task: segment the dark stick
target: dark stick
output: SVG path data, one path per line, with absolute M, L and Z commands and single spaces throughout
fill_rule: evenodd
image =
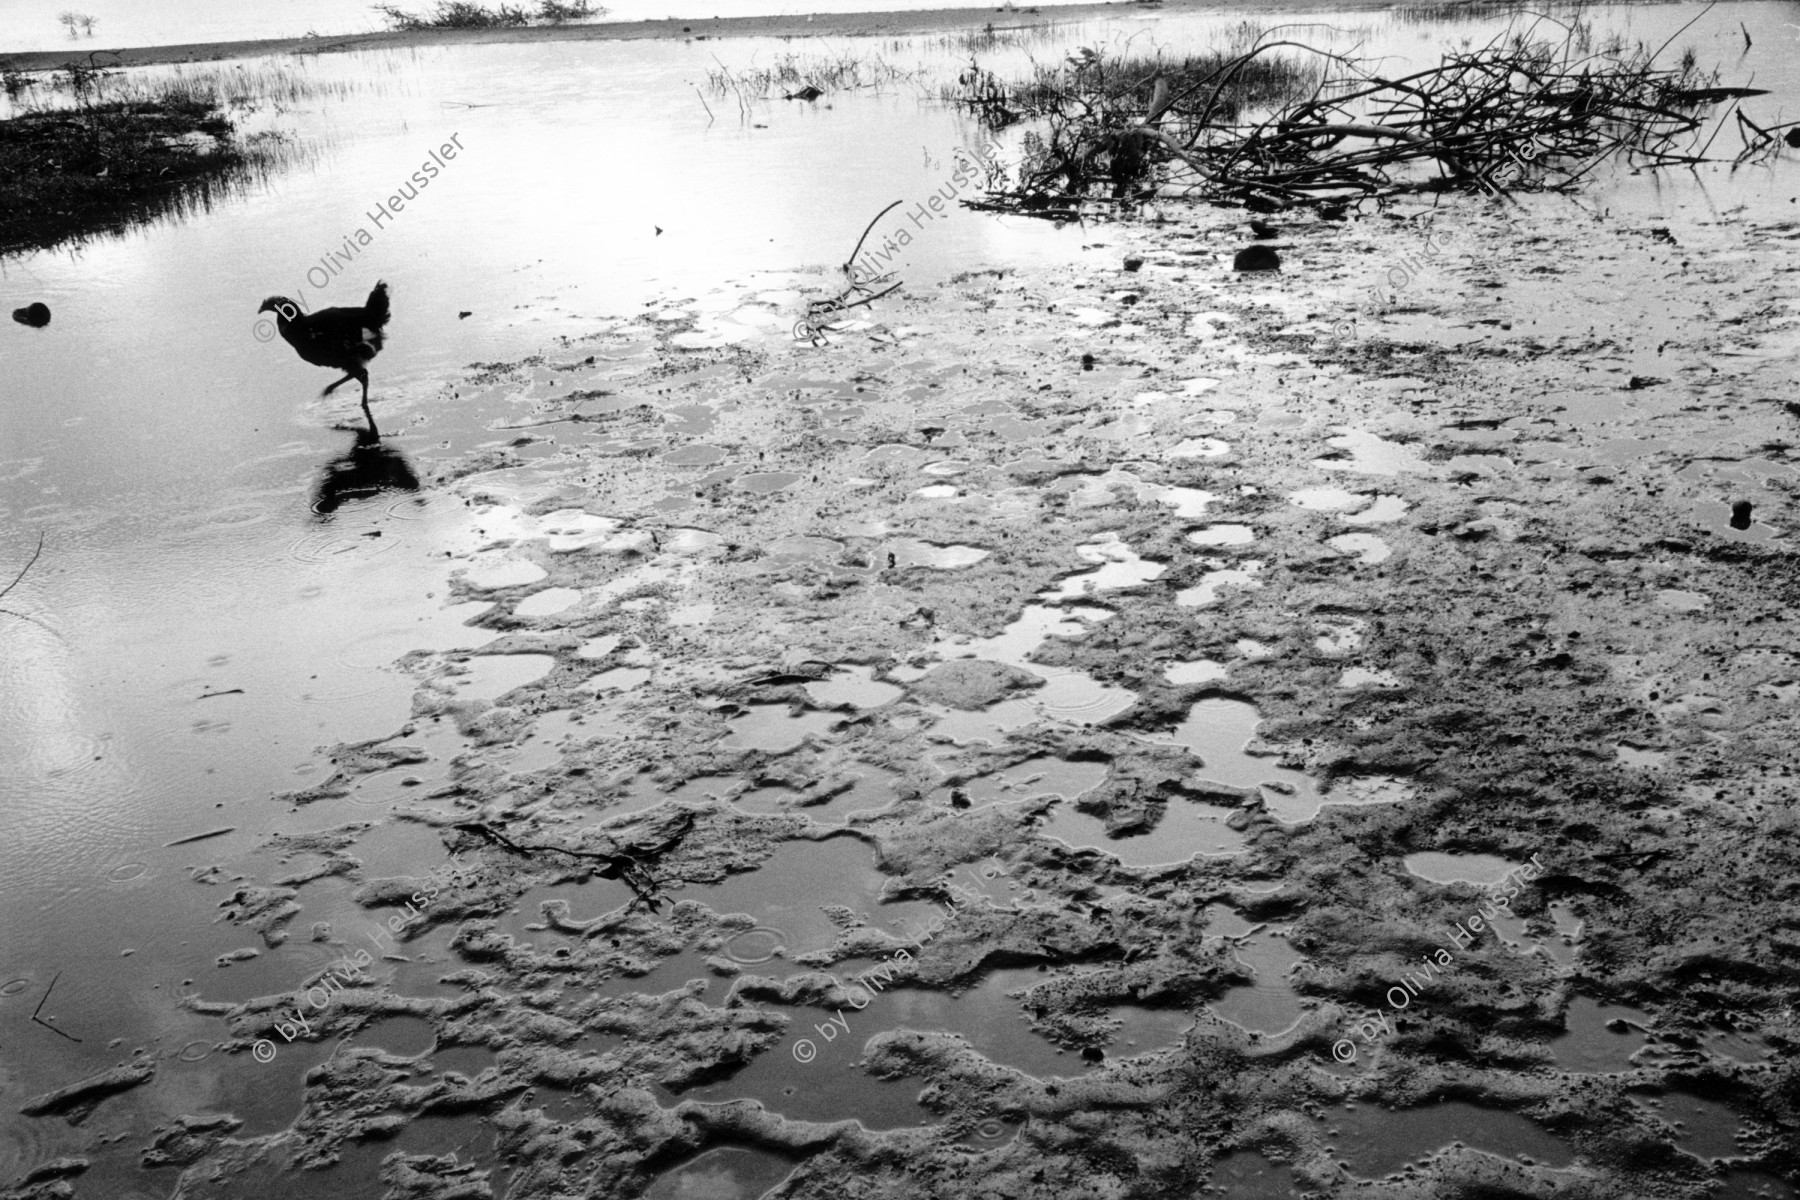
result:
M 39 1014 L 54 988 L 61 975 L 60 969 L 53 978 L 44 995 L 40 1000 L 32 1015 L 30 1020 L 69 1040 L 79 1043 L 84 1040 L 71 1035 L 40 1018 Z
M 41 555 L 44 541 L 44 534 L 41 530 L 36 549 L 30 559 L 6 588 L 0 590 L 0 598 L 4 598 L 25 576 Z

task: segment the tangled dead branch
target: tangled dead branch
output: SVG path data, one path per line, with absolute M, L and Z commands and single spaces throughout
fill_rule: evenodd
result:
M 1705 163 L 1718 134 L 1735 114 L 1736 162 L 1774 154 L 1796 126 L 1757 123 L 1735 106 L 1765 91 L 1719 85 L 1716 72 L 1702 75 L 1690 53 L 1674 68 L 1656 66 L 1661 49 L 1610 47 L 1594 52 L 1586 26 L 1563 28 L 1559 38 L 1538 38 L 1541 17 L 1530 28 L 1504 33 L 1480 48 L 1445 54 L 1438 65 L 1394 78 L 1380 73 L 1369 62 L 1264 33 L 1242 52 L 1206 71 L 1157 67 L 1121 88 L 1119 67 L 1089 49 L 1072 59 L 1053 101 L 1042 73 L 1008 91 L 990 76 L 965 74 L 961 102 L 995 126 L 1038 115 L 1042 123 L 1024 136 L 1025 157 L 1015 176 L 996 181 L 982 207 L 1061 216 L 1083 201 L 1131 202 L 1162 190 L 1267 211 L 1314 205 L 1327 213 L 1359 201 L 1425 191 L 1480 191 L 1494 196 L 1574 187 L 1608 160 L 1646 168 Z M 1711 108 L 1729 100 L 1733 106 L 1708 134 Z M 1288 94 L 1256 107 L 1283 82 Z

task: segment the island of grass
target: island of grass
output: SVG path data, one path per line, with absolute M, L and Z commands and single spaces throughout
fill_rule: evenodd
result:
M 218 96 L 175 86 L 157 94 L 102 99 L 84 70 L 57 72 L 57 81 L 19 84 L 17 75 L 7 79 L 15 113 L 0 122 L 0 255 L 51 247 L 97 233 L 115 232 L 164 215 L 202 208 L 250 174 L 261 159 L 261 137 L 241 139 Z M 20 103 L 20 93 L 35 90 L 47 94 L 44 103 Z M 72 91 L 74 103 L 67 103 L 63 93 Z

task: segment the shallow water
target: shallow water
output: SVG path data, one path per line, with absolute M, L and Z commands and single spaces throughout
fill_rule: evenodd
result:
M 1451 1100 L 1418 1108 L 1395 1111 L 1367 1103 L 1331 1111 L 1327 1116 L 1329 1141 L 1336 1147 L 1335 1157 L 1349 1161 L 1351 1173 L 1366 1178 L 1378 1178 L 1457 1142 L 1487 1153 L 1559 1167 L 1573 1162 L 1571 1147 L 1522 1116 Z

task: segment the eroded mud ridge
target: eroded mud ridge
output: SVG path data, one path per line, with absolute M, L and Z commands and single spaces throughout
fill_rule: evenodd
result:
M 1218 213 L 1108 230 L 1080 267 L 982 273 L 900 295 L 821 349 L 770 338 L 725 345 L 676 309 L 459 384 L 509 426 L 476 460 L 434 464 L 438 489 L 491 509 L 493 546 L 456 566 L 454 599 L 494 602 L 479 623 L 505 634 L 474 657 L 414 655 L 415 720 L 389 740 L 337 750 L 338 775 L 291 804 L 383 803 L 461 856 L 377 879 L 357 855 L 379 807 L 348 810 L 339 835 L 279 847 L 305 870 L 228 906 L 264 937 L 348 945 L 351 932 L 311 926 L 295 892 L 312 872 L 348 878 L 372 921 L 401 916 L 396 945 L 311 1019 L 313 1042 L 402 1018 L 427 1025 L 428 1054 L 351 1041 L 305 1076 L 305 1105 L 291 1129 L 259 1138 L 197 1123 L 166 1138 L 186 1197 L 251 1195 L 289 1170 L 391 1196 L 1107 1196 L 1666 1197 L 1779 1194 L 1800 1166 L 1795 927 L 1796 579 L 1791 550 L 1799 225 L 1701 224 L 1674 232 L 1573 218 L 1559 200 L 1526 211 L 1452 207 L 1431 218 L 1449 248 L 1378 317 L 1366 293 L 1422 244 L 1424 212 L 1287 229 L 1280 275 L 1233 275 L 1241 233 Z M 214 1009 L 246 1055 L 295 1006 L 287 994 Z M 474 1159 L 415 1132 L 451 1116 L 495 1131 Z M 1535 859 L 1543 868 L 1497 913 L 1486 886 Z M 800 294 L 765 297 L 770 314 L 801 311 Z

